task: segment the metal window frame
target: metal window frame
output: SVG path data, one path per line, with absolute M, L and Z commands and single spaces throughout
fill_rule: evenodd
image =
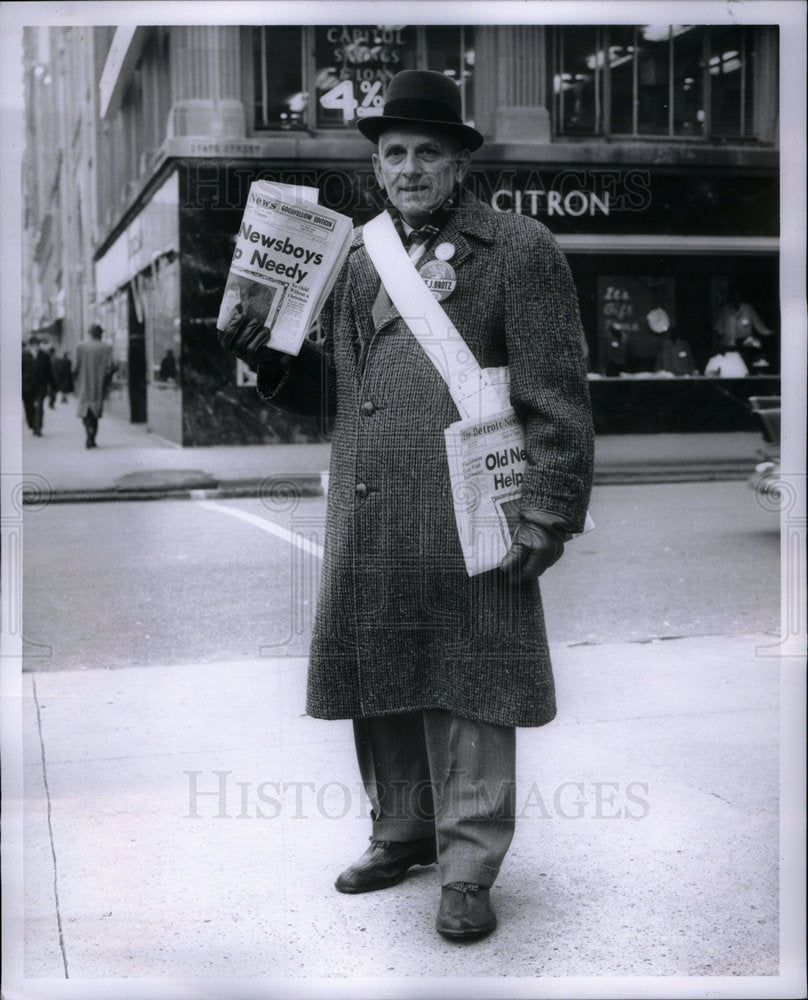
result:
M 551 35 L 549 68 L 550 74 L 551 111 L 553 134 L 566 137 L 571 135 L 580 136 L 582 133 L 569 133 L 563 130 L 565 93 L 561 84 L 556 100 L 554 83 L 556 75 L 562 82 L 564 71 L 564 61 L 565 45 L 564 32 L 567 27 L 594 27 L 595 33 L 594 99 L 593 127 L 590 133 L 584 133 L 596 137 L 608 137 L 606 108 L 610 103 L 610 93 L 607 86 L 608 75 L 604 71 L 604 66 L 598 65 L 598 54 L 606 51 L 607 30 L 608 26 L 598 25 L 558 25 Z
M 713 131 L 712 112 L 712 80 L 710 70 L 714 34 L 711 25 L 699 25 L 703 29 L 702 42 L 702 101 L 704 108 L 704 120 L 701 133 L 695 136 L 677 135 L 675 129 L 675 53 L 673 25 L 668 26 L 668 124 L 666 136 L 639 131 L 638 26 L 633 24 L 632 47 L 632 131 L 615 133 L 612 129 L 612 75 L 608 57 L 611 39 L 609 25 L 596 25 L 596 64 L 598 51 L 604 52 L 604 65 L 595 67 L 595 123 L 591 135 L 595 138 L 670 141 L 685 144 L 703 144 L 716 141 Z M 750 90 L 748 25 L 726 25 L 740 31 L 739 54 L 741 65 L 740 108 L 737 139 L 757 139 L 753 122 L 749 128 L 746 122 L 748 102 L 754 93 Z M 550 77 L 552 83 L 556 76 L 563 77 L 565 48 L 564 31 L 567 26 L 558 24 L 551 34 L 550 59 Z M 552 112 L 554 137 L 567 138 L 571 135 L 563 128 L 565 95 L 562 87 L 556 97 L 553 89 Z

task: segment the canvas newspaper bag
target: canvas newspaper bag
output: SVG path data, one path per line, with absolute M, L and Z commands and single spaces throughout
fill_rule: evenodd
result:
M 457 529 L 468 575 L 474 576 L 498 567 L 509 548 L 518 518 L 522 482 L 526 457 L 524 429 L 509 401 L 509 368 L 481 368 L 443 309 L 425 283 L 402 244 L 390 215 L 385 211 L 363 226 L 365 247 L 395 307 L 446 383 L 461 418 L 444 430 Z M 588 513 L 585 532 L 595 527 Z

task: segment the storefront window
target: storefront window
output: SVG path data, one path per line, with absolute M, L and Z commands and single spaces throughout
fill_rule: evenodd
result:
M 675 283 L 672 277 L 622 275 L 618 276 L 600 276 L 597 283 L 599 355 L 602 373 L 610 376 L 624 374 L 653 373 L 670 368 L 669 347 L 676 334 Z M 691 372 L 675 371 L 670 374 L 690 374 Z
M 178 385 L 181 346 L 179 307 L 180 295 L 180 279 L 179 258 L 170 254 L 156 259 L 143 286 L 145 319 L 150 374 L 148 380 Z
M 705 377 L 711 359 L 731 338 L 752 377 L 777 377 L 780 355 L 779 267 L 776 255 L 741 257 L 700 255 L 697 269 L 686 256 L 572 254 L 569 258 L 578 291 L 583 324 L 589 340 L 589 366 L 592 376 L 628 379 Z
M 473 125 L 474 105 L 474 29 L 466 26 L 372 26 L 342 25 L 309 27 L 261 27 L 253 32 L 254 126 L 256 130 L 317 128 L 334 129 L 353 129 L 358 118 L 381 113 L 386 87 L 393 75 L 403 69 L 432 69 L 444 73 L 456 82 L 460 88 L 464 122 Z
M 734 26 L 726 28 L 678 25 L 643 25 L 639 26 L 561 27 L 555 29 L 553 49 L 553 80 L 555 131 L 559 135 L 604 134 L 619 136 L 745 137 L 753 135 L 754 73 L 754 51 L 750 29 Z

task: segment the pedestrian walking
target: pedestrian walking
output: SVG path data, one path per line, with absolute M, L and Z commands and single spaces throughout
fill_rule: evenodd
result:
M 53 369 L 49 353 L 43 349 L 40 339 L 33 334 L 29 339 L 27 348 L 23 349 L 21 389 L 26 421 L 34 436 L 41 437 L 44 417 L 44 399 L 56 391 Z
M 61 403 L 68 403 L 68 395 L 74 393 L 74 384 L 72 363 L 68 352 L 64 352 L 63 357 L 56 360 L 55 377 L 58 390 L 62 395 Z
M 104 402 L 111 378 L 115 370 L 111 345 L 102 342 L 103 328 L 97 324 L 92 324 L 89 329 L 90 339 L 80 342 L 77 348 L 75 370 L 75 383 L 78 400 L 77 414 L 83 421 L 86 432 L 86 449 L 95 448 L 98 423 L 102 416 Z
M 556 715 L 554 685 L 537 578 L 562 555 L 566 540 L 583 529 L 591 485 L 593 435 L 577 299 L 568 265 L 549 231 L 530 217 L 493 211 L 462 186 L 481 135 L 462 122 L 457 84 L 439 72 L 403 71 L 391 80 L 381 116 L 359 119 L 359 131 L 376 145 L 373 166 L 398 235 L 422 271 L 439 279 L 441 304 L 482 368 L 510 365 L 510 399 L 525 429 L 527 459 L 514 541 L 500 568 L 469 578 L 458 541 L 443 430 L 459 417 L 446 384 L 381 283 L 358 228 L 347 259 L 321 317 L 325 338 L 321 346 L 305 341 L 299 357 L 243 348 L 253 330 L 233 331 L 226 344 L 257 370 L 260 396 L 296 414 L 327 414 L 334 419 L 324 564 L 309 664 L 307 710 L 314 718 L 352 719 L 359 769 L 373 809 L 370 847 L 336 879 L 337 891 L 357 894 L 394 886 L 416 865 L 438 864 L 442 889 L 435 929 L 451 940 L 481 938 L 497 926 L 490 893 L 515 831 L 515 727 L 545 725 Z
M 167 381 L 172 380 L 176 381 L 177 375 L 177 362 L 173 351 L 170 347 L 166 352 L 160 364 L 159 375 L 161 381 Z
M 57 396 L 57 386 L 56 375 L 57 367 L 56 348 L 51 346 L 48 350 L 48 353 L 54 378 L 48 393 L 49 408 L 54 410 Z

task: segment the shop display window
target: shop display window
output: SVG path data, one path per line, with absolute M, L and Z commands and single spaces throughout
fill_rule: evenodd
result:
M 386 86 L 394 74 L 404 69 L 430 69 L 445 73 L 460 86 L 464 122 L 473 126 L 474 28 L 462 26 L 438 26 L 334 25 L 306 27 L 275 26 L 256 28 L 252 34 L 254 125 L 255 130 L 354 129 L 357 119 L 381 113 Z
M 609 376 L 625 374 L 649 374 L 671 369 L 669 359 L 670 345 L 677 340 L 675 281 L 672 277 L 623 275 L 619 276 L 598 276 L 597 285 L 599 358 L 602 373 Z M 692 374 L 692 364 L 688 371 L 671 370 L 670 374 Z
M 589 367 L 592 377 L 629 379 L 708 376 L 711 359 L 726 349 L 738 350 L 750 377 L 777 377 L 780 367 L 779 264 L 776 256 L 762 256 L 749 259 L 702 256 L 697 269 L 684 257 L 656 257 L 612 256 L 607 269 L 605 260 L 597 255 L 572 255 L 570 260 L 581 306 L 582 321 L 589 339 Z

